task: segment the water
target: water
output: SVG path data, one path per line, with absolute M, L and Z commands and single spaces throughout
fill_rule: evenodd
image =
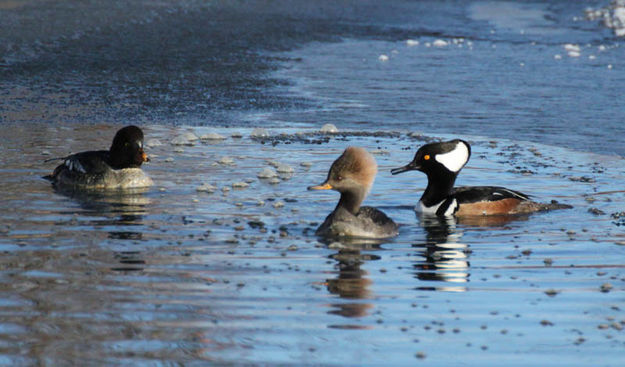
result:
M 53 168 L 41 159 L 66 153 L 61 143 L 70 135 L 78 150 L 94 145 L 115 126 L 86 127 L 33 125 L 31 141 L 46 141 L 20 150 L 21 161 L 3 159 L 3 197 L 2 322 L 3 354 L 7 365 L 64 364 L 283 364 L 357 365 L 370 363 L 413 364 L 417 352 L 426 352 L 425 364 L 454 364 L 470 360 L 484 365 L 542 363 L 553 360 L 565 365 L 594 360 L 599 352 L 607 365 L 619 365 L 625 341 L 622 332 L 609 325 L 621 325 L 623 277 L 623 232 L 610 216 L 587 213 L 590 206 L 610 213 L 622 210 L 623 193 L 618 183 L 625 176 L 621 158 L 585 154 L 541 145 L 520 146 L 508 141 L 491 142 L 472 137 L 475 158 L 461 175 L 461 184 L 475 184 L 496 179 L 499 184 L 529 192 L 544 202 L 553 198 L 575 205 L 575 209 L 539 214 L 527 218 L 459 223 L 429 223 L 417 218 L 411 208 L 426 182 L 420 174 L 389 175 L 390 168 L 411 158 L 412 152 L 399 149 L 423 143 L 406 135 L 333 137 L 321 145 L 308 143 L 323 137 L 311 133 L 304 139 L 291 134 L 275 145 L 249 138 L 250 129 L 221 129 L 224 136 L 241 131 L 243 138 L 176 148 L 168 142 L 188 129 L 201 136 L 208 128 L 173 128 L 155 125 L 146 127 L 146 137 L 165 143 L 148 149 L 153 160 L 145 169 L 158 185 L 145 192 L 96 194 L 56 193 L 39 177 Z M 323 179 L 328 166 L 346 144 L 363 146 L 377 154 L 380 172 L 367 203 L 380 207 L 401 224 L 400 237 L 377 245 L 321 243 L 313 235 L 315 227 L 335 205 L 336 193 L 307 192 L 304 188 Z M 270 159 L 292 166 L 295 172 L 275 186 L 254 177 Z M 9 146 L 16 146 L 27 133 L 23 128 L 1 136 Z M 212 195 L 195 190 L 206 181 L 218 187 Z M 249 188 L 232 189 L 232 183 L 250 179 Z M 234 166 L 218 164 L 225 155 L 233 158 Z M 606 294 L 599 290 L 604 282 L 615 287 Z M 596 182 L 579 182 L 577 177 L 595 178 Z M 537 173 L 521 174 L 510 166 Z M 299 162 L 313 163 L 309 169 Z
M 597 23 L 579 20 L 585 7 L 603 3 L 415 2 L 292 2 L 281 4 L 253 0 L 244 6 L 190 1 L 178 2 L 90 2 L 0 2 L 1 29 L 0 170 L 1 203 L 0 234 L 0 365 L 325 365 L 481 365 L 620 366 L 625 355 L 623 300 L 625 240 L 622 218 L 610 215 L 624 210 L 622 123 L 625 111 L 620 104 L 624 63 L 622 43 Z M 412 209 L 427 182 L 419 171 L 391 177 L 390 169 L 407 163 L 421 143 L 458 137 L 470 140 L 474 154 L 457 181 L 462 185 L 498 184 L 532 194 L 537 201 L 559 200 L 575 208 L 523 217 L 456 221 L 430 221 L 417 217 Z M 335 192 L 308 192 L 305 187 L 322 182 L 331 163 L 347 145 L 363 146 L 375 154 L 380 170 L 366 204 L 379 207 L 400 224 L 400 236 L 383 243 L 325 243 L 313 232 L 339 199 Z M 144 169 L 157 184 L 146 191 L 97 193 L 57 192 L 42 178 L 57 164 L 43 160 L 87 149 L 106 148 L 119 125 L 131 122 L 142 124 L 151 161 Z M 175 146 L 170 141 L 186 131 L 199 136 L 213 130 L 227 137 L 224 141 Z M 255 176 L 274 161 L 294 168 L 275 185 Z M 324 123 L 336 123 L 342 134 L 326 136 L 315 132 Z M 563 44 L 580 44 L 582 57 L 569 58 Z M 267 127 L 270 138 L 251 138 L 253 127 Z M 196 190 L 206 182 L 217 187 L 213 194 Z M 439 38 L 451 43 L 445 47 L 425 46 Z M 420 45 L 408 47 L 406 39 L 418 40 Z

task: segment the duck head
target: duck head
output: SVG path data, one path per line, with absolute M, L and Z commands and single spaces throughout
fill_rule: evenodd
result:
M 341 193 L 341 200 L 338 205 L 343 206 L 353 213 L 357 212 L 361 203 L 364 199 L 372 186 L 377 170 L 377 164 L 373 156 L 364 149 L 359 147 L 348 147 L 339 158 L 334 161 L 324 182 L 318 185 L 308 187 L 308 190 L 334 190 Z
M 143 162 L 148 162 L 149 160 L 146 153 L 144 152 L 143 145 L 144 136 L 142 131 L 139 127 L 130 125 L 132 126 L 127 126 L 117 131 L 112 144 L 109 150 L 110 160 L 111 166 L 116 169 L 129 168 L 137 168 L 141 166 Z
M 426 144 L 419 148 L 411 162 L 403 167 L 395 168 L 390 171 L 393 175 L 412 170 L 418 170 L 425 173 L 429 176 L 439 174 L 453 175 L 456 176 L 469 160 L 471 153 L 470 145 L 464 140 L 457 139 L 445 142 L 439 142 Z

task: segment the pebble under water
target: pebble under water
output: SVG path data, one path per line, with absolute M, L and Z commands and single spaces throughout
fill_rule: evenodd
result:
M 529 193 L 538 201 L 559 200 L 575 208 L 521 217 L 478 218 L 466 221 L 433 221 L 418 217 L 412 209 L 425 185 L 425 176 L 417 171 L 391 177 L 389 169 L 407 163 L 423 142 L 452 136 L 427 136 L 400 131 L 319 133 L 312 129 L 246 129 L 146 126 L 146 149 L 152 160 L 144 169 L 157 185 L 144 191 L 87 193 L 55 191 L 41 176 L 53 169 L 56 163 L 43 160 L 99 146 L 114 134 L 116 125 L 65 126 L 31 125 L 2 131 L 1 182 L 3 189 L 0 246 L 0 365 L 335 365 L 453 365 L 468 363 L 487 366 L 568 365 L 620 365 L 625 345 L 623 304 L 625 239 L 622 228 L 624 162 L 621 157 L 594 155 L 546 145 L 467 137 L 473 148 L 472 159 L 457 179 L 460 185 L 497 184 Z M 384 242 L 324 242 L 314 236 L 314 229 L 336 205 L 337 192 L 308 192 L 305 187 L 322 182 L 331 163 L 347 145 L 363 146 L 375 155 L 380 171 L 365 204 L 379 207 L 400 224 L 400 236 Z

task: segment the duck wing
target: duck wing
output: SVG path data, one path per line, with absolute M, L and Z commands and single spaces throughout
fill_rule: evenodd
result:
M 62 172 L 72 175 L 95 174 L 101 174 L 111 169 L 108 163 L 109 152 L 104 150 L 100 151 L 87 151 L 78 153 L 65 157 L 63 163 L 56 167 L 52 174 L 43 178 L 51 180 L 55 180 L 58 175 Z
M 487 201 L 496 201 L 506 199 L 515 199 L 523 201 L 531 200 L 529 196 L 518 191 L 508 189 L 504 187 L 494 186 L 471 186 L 469 187 L 460 187 L 454 188 L 452 195 L 457 199 L 458 203 L 471 203 Z

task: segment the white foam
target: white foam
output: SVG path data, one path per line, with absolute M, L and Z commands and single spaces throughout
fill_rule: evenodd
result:
M 447 153 L 439 154 L 435 156 L 436 161 L 442 164 L 449 170 L 453 172 L 458 172 L 467 162 L 469 158 L 469 151 L 467 147 L 463 142 L 459 142 L 453 150 Z
M 575 44 L 566 44 L 563 46 L 566 51 L 571 52 L 580 52 L 581 50 L 580 46 Z
M 438 47 L 446 47 L 448 44 L 448 42 L 444 40 L 440 39 L 436 39 L 432 44 L 433 46 Z
M 386 62 L 390 59 L 389 58 L 387 55 L 383 54 L 378 57 L 378 60 L 382 62 Z
M 406 45 L 410 47 L 417 46 L 419 45 L 419 41 L 417 40 L 410 39 L 406 40 Z

